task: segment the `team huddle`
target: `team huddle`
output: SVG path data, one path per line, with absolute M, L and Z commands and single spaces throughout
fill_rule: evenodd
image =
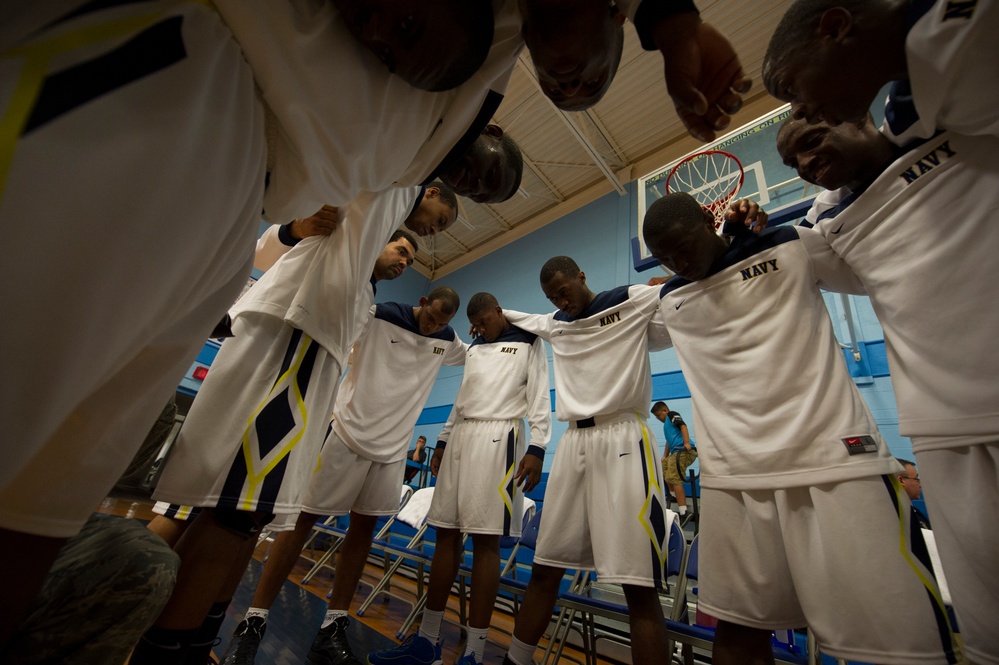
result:
M 766 228 L 767 212 L 746 198 L 730 205 L 725 236 L 690 194 L 672 192 L 650 205 L 642 226 L 646 247 L 672 276 L 653 285 L 592 286 L 573 257 L 558 255 L 539 266 L 540 289 L 556 310 L 543 315 L 504 308 L 495 295 L 435 287 L 416 303 L 376 302 L 378 281 L 398 279 L 414 262 L 421 240 L 449 229 L 459 215 L 458 195 L 486 204 L 506 201 L 520 189 L 525 161 L 515 140 L 490 121 L 523 49 L 529 50 L 541 90 L 561 110 L 589 109 L 608 91 L 621 58 L 624 22 L 632 22 L 645 50 L 662 52 L 668 89 L 690 134 L 707 141 L 738 111 L 749 85 L 729 44 L 686 0 L 415 0 L 157 1 L 106 3 L 12 3 L 0 11 L 0 137 L 0 222 L 10 245 L 2 303 L 20 319 L 3 327 L 3 424 L 9 433 L 0 464 L 0 545 L 5 553 L 0 659 L 11 662 L 206 663 L 263 528 L 277 534 L 250 604 L 219 661 L 231 665 L 260 662 L 270 609 L 319 519 L 350 515 L 326 613 L 307 655 L 324 665 L 439 665 L 444 612 L 469 533 L 473 547 L 472 592 L 461 665 L 481 664 L 500 579 L 500 538 L 520 535 L 526 494 L 538 485 L 551 432 L 550 351 L 557 420 L 568 424 L 551 461 L 532 571 L 504 663 L 529 665 L 551 619 L 566 570 L 594 570 L 599 581 L 621 585 L 628 608 L 633 663 L 662 663 L 671 657 L 661 603 L 673 493 L 685 514 L 684 472 L 700 460 L 700 609 L 718 620 L 712 663 L 773 663 L 771 631 L 807 625 L 825 655 L 876 663 L 999 663 L 999 531 L 986 525 L 999 506 L 999 359 L 989 343 L 999 312 L 981 284 L 998 267 L 999 229 L 986 218 L 999 206 L 999 114 L 993 90 L 999 78 L 994 38 L 999 12 L 993 0 L 795 0 L 772 36 L 763 65 L 764 86 L 793 109 L 773 148 L 801 178 L 824 189 L 799 225 Z M 442 366 L 463 366 L 461 384 L 429 465 L 437 482 L 427 516 L 437 540 L 420 628 L 394 649 L 357 655 L 350 642 L 350 606 L 380 518 L 398 513 L 411 436 Z M 912 440 L 951 602 L 945 603 L 904 483 L 909 473 L 893 458 L 844 361 L 820 289 L 869 296 L 882 327 L 902 434 Z M 125 468 L 208 334 L 222 317 L 230 330 L 172 448 L 155 493 L 157 516 L 142 533 L 94 547 L 92 512 Z M 157 558 L 156 591 L 113 614 L 113 627 L 81 609 L 84 637 L 46 625 L 56 588 L 64 566 L 111 555 L 124 542 Z M 650 352 L 673 347 L 690 390 L 697 447 L 680 415 L 653 399 Z M 647 419 L 649 407 L 677 436 L 662 454 Z M 463 305 L 472 329 L 469 344 L 449 325 Z M 237 300 L 252 265 L 265 274 Z M 883 102 L 885 123 L 876 127 L 868 111 Z M 252 245 L 262 215 L 272 226 Z

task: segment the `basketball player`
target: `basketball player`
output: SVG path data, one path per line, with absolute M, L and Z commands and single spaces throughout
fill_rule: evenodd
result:
M 991 221 L 999 190 L 998 139 L 990 136 L 971 137 L 945 132 L 895 158 L 865 190 L 848 195 L 815 226 L 862 280 L 884 331 L 887 358 L 898 404 L 900 433 L 911 438 L 939 551 L 966 650 L 974 663 L 999 663 L 999 643 L 991 620 L 999 613 L 999 539 L 994 529 L 982 529 L 981 518 L 999 511 L 999 387 L 993 379 L 999 370 L 993 332 L 999 328 L 999 308 L 992 307 L 981 279 L 999 268 L 994 249 L 999 241 L 999 230 Z M 844 124 L 835 128 L 819 123 L 820 144 L 846 136 L 867 147 L 867 153 L 856 151 L 850 166 L 859 173 L 889 145 L 887 138 Z M 781 145 L 783 159 L 791 163 L 803 161 L 801 146 L 789 140 Z M 786 133 L 797 136 L 798 120 Z
M 548 341 L 552 348 L 556 395 L 556 418 L 569 423 L 569 429 L 559 443 L 549 477 L 549 484 L 530 583 L 517 617 L 508 659 L 517 665 L 529 665 L 536 646 L 548 626 L 565 568 L 596 570 L 600 581 L 623 584 L 631 621 L 632 653 L 635 664 L 660 663 L 666 646 L 666 631 L 657 589 L 662 584 L 668 528 L 657 442 L 643 415 L 651 396 L 648 328 L 658 309 L 658 288 L 645 286 L 625 286 L 596 294 L 589 289 L 585 275 L 570 257 L 560 256 L 547 261 L 540 272 L 541 289 L 559 311 L 545 316 L 504 310 L 507 321 Z
M 542 90 L 557 107 L 569 111 L 583 110 L 598 102 L 610 86 L 619 64 L 624 40 L 622 26 L 626 18 L 633 21 L 644 49 L 662 51 L 668 89 L 678 113 L 692 135 L 703 141 L 713 139 L 715 130 L 724 128 L 729 122 L 728 114 L 736 112 L 742 104 L 740 94 L 749 90 L 750 80 L 744 77 L 737 57 L 725 38 L 711 26 L 702 22 L 692 1 L 623 0 L 609 5 L 601 0 L 520 0 L 524 35 Z
M 788 10 L 773 34 L 763 65 L 763 81 L 770 95 L 792 104 L 795 117 L 805 117 L 811 122 L 823 119 L 831 124 L 864 119 L 880 88 L 893 81 L 885 113 L 887 135 L 897 144 L 906 146 L 911 140 L 928 138 L 940 128 L 975 135 L 999 133 L 999 117 L 994 83 L 999 77 L 999 65 L 992 36 L 999 28 L 999 9 L 994 2 L 974 0 L 970 2 L 894 0 L 797 0 Z
M 236 337 L 224 344 L 174 446 L 154 497 L 163 502 L 211 508 L 197 517 L 175 547 L 183 562 L 172 598 L 133 656 L 134 663 L 155 662 L 161 652 L 183 652 L 191 632 L 200 626 L 214 603 L 228 603 L 225 580 L 245 569 L 257 531 L 276 514 L 296 514 L 314 468 L 343 367 L 352 344 L 363 328 L 374 296 L 374 281 L 397 278 L 415 259 L 416 241 L 405 232 L 396 232 L 379 253 L 373 248 L 396 223 L 400 201 L 411 206 L 413 191 L 400 189 L 360 199 L 342 210 L 344 221 L 335 235 L 304 240 L 278 261 L 232 309 Z M 450 224 L 456 217 L 456 201 L 446 188 L 430 187 L 405 222 L 421 229 L 425 218 Z
M 448 324 L 459 306 L 458 294 L 446 287 L 437 287 L 415 307 L 396 303 L 375 304 L 365 332 L 354 347 L 351 367 L 335 400 L 333 426 L 322 448 L 319 469 L 312 476 L 293 530 L 279 533 L 244 620 L 238 625 L 224 662 L 235 664 L 251 663 L 265 631 L 268 611 L 298 558 L 315 522 L 323 515 L 350 515 L 350 525 L 336 564 L 337 571 L 326 617 L 308 655 L 311 662 L 341 665 L 357 663 L 346 637 L 349 607 L 367 559 L 378 517 L 397 513 L 410 436 L 442 365 L 463 365 L 466 347 Z
M 473 555 L 468 637 L 460 665 L 481 665 L 498 588 L 500 569 L 500 536 L 521 535 L 524 494 L 531 491 L 540 481 L 543 457 L 550 436 L 551 410 L 546 349 L 541 339 L 508 323 L 494 295 L 479 292 L 470 299 L 466 312 L 476 338 L 468 348 L 462 381 L 451 414 L 439 438 L 430 469 L 438 478 L 427 522 L 437 529 L 426 607 L 419 630 L 398 647 L 367 655 L 370 665 L 432 665 L 441 659 L 440 635 L 443 615 L 463 553 L 462 532 L 472 535 Z M 531 436 L 525 453 L 524 416 L 528 419 Z
M 0 8 L 0 107 L 5 126 L 0 171 L 0 227 L 10 248 L 0 300 L 5 311 L 17 311 L 21 325 L 4 327 L 0 344 L 5 371 L 0 417 L 15 445 L 0 451 L 0 547 L 9 554 L 0 581 L 7 593 L 0 615 L 0 647 L 37 590 L 65 538 L 75 534 L 127 465 L 167 398 L 173 393 L 208 334 L 245 285 L 262 208 L 268 219 L 284 221 L 312 213 L 325 203 L 344 205 L 362 190 L 379 191 L 395 182 L 437 123 L 450 94 L 423 92 L 394 75 L 348 33 L 336 9 L 322 1 L 193 3 L 177 1 L 103 3 L 64 0 L 44 3 L 6 2 Z M 462 1 L 448 2 L 419 40 L 439 59 L 465 70 L 488 51 L 491 5 Z M 454 33 L 476 35 L 466 42 L 473 53 L 451 48 Z M 413 173 L 413 183 L 425 182 L 436 162 Z M 37 225 L 42 219 L 53 242 L 38 242 Z M 423 21 L 432 3 L 409 3 Z M 427 121 L 397 122 L 404 109 Z M 369 159 L 370 170 L 357 164 L 358 154 Z
M 818 286 L 858 292 L 860 283 L 819 234 L 810 229 L 780 226 L 753 236 L 741 232 L 730 242 L 715 233 L 713 217 L 686 193 L 672 193 L 655 202 L 645 216 L 642 234 L 653 256 L 677 275 L 662 286 L 660 314 L 690 387 L 700 444 L 702 503 L 699 608 L 720 619 L 712 656 L 719 665 L 772 662 L 770 631 L 808 624 L 824 653 L 844 659 L 883 663 L 956 663 L 958 653 L 931 570 L 919 529 L 910 528 L 908 500 L 896 477 L 900 466 L 894 461 L 846 367 Z M 734 203 L 730 217 L 751 214 L 758 206 L 745 200 Z M 891 611 L 858 614 L 852 609 L 885 604 Z

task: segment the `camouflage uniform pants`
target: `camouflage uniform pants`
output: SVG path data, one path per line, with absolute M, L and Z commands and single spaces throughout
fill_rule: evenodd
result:
M 70 539 L 60 552 L 25 620 L 11 640 L 6 657 L 10 663 L 31 664 L 93 665 L 98 664 L 121 665 L 138 639 L 156 618 L 169 597 L 175 582 L 180 559 L 164 542 L 138 521 L 112 516 L 94 515 L 78 535 Z

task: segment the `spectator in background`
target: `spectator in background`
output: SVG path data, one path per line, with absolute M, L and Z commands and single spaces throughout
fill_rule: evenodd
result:
M 697 458 L 697 452 L 687 426 L 678 412 L 670 411 L 665 402 L 659 401 L 652 406 L 651 413 L 664 425 L 664 436 L 666 443 L 666 451 L 661 460 L 663 473 L 666 484 L 675 496 L 678 506 L 677 512 L 682 518 L 686 513 L 686 497 L 683 483 L 686 472 L 689 467 Z
M 904 467 L 904 472 L 897 475 L 900 484 L 912 502 L 921 499 L 921 485 L 918 471 L 914 462 L 900 458 L 896 458 L 899 463 Z M 912 505 L 912 515 L 922 529 L 931 529 L 930 522 L 927 515 L 920 510 L 914 505 Z
M 405 474 L 404 482 L 409 483 L 418 474 L 426 460 L 427 456 L 426 445 L 426 437 L 422 435 L 417 438 L 415 447 L 409 455 L 407 459 L 407 464 Z M 419 465 L 419 468 L 408 463 L 413 462 Z

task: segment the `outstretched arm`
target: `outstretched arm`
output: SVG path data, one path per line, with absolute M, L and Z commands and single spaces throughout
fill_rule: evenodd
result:
M 726 128 L 731 120 L 730 115 L 736 113 L 742 106 L 742 94 L 748 92 L 752 81 L 744 75 L 739 59 L 727 38 L 711 25 L 702 21 L 692 3 L 681 1 L 645 0 L 639 8 L 635 20 L 644 48 L 657 48 L 663 56 L 665 82 L 678 114 L 690 134 L 701 141 L 714 140 L 717 131 Z

